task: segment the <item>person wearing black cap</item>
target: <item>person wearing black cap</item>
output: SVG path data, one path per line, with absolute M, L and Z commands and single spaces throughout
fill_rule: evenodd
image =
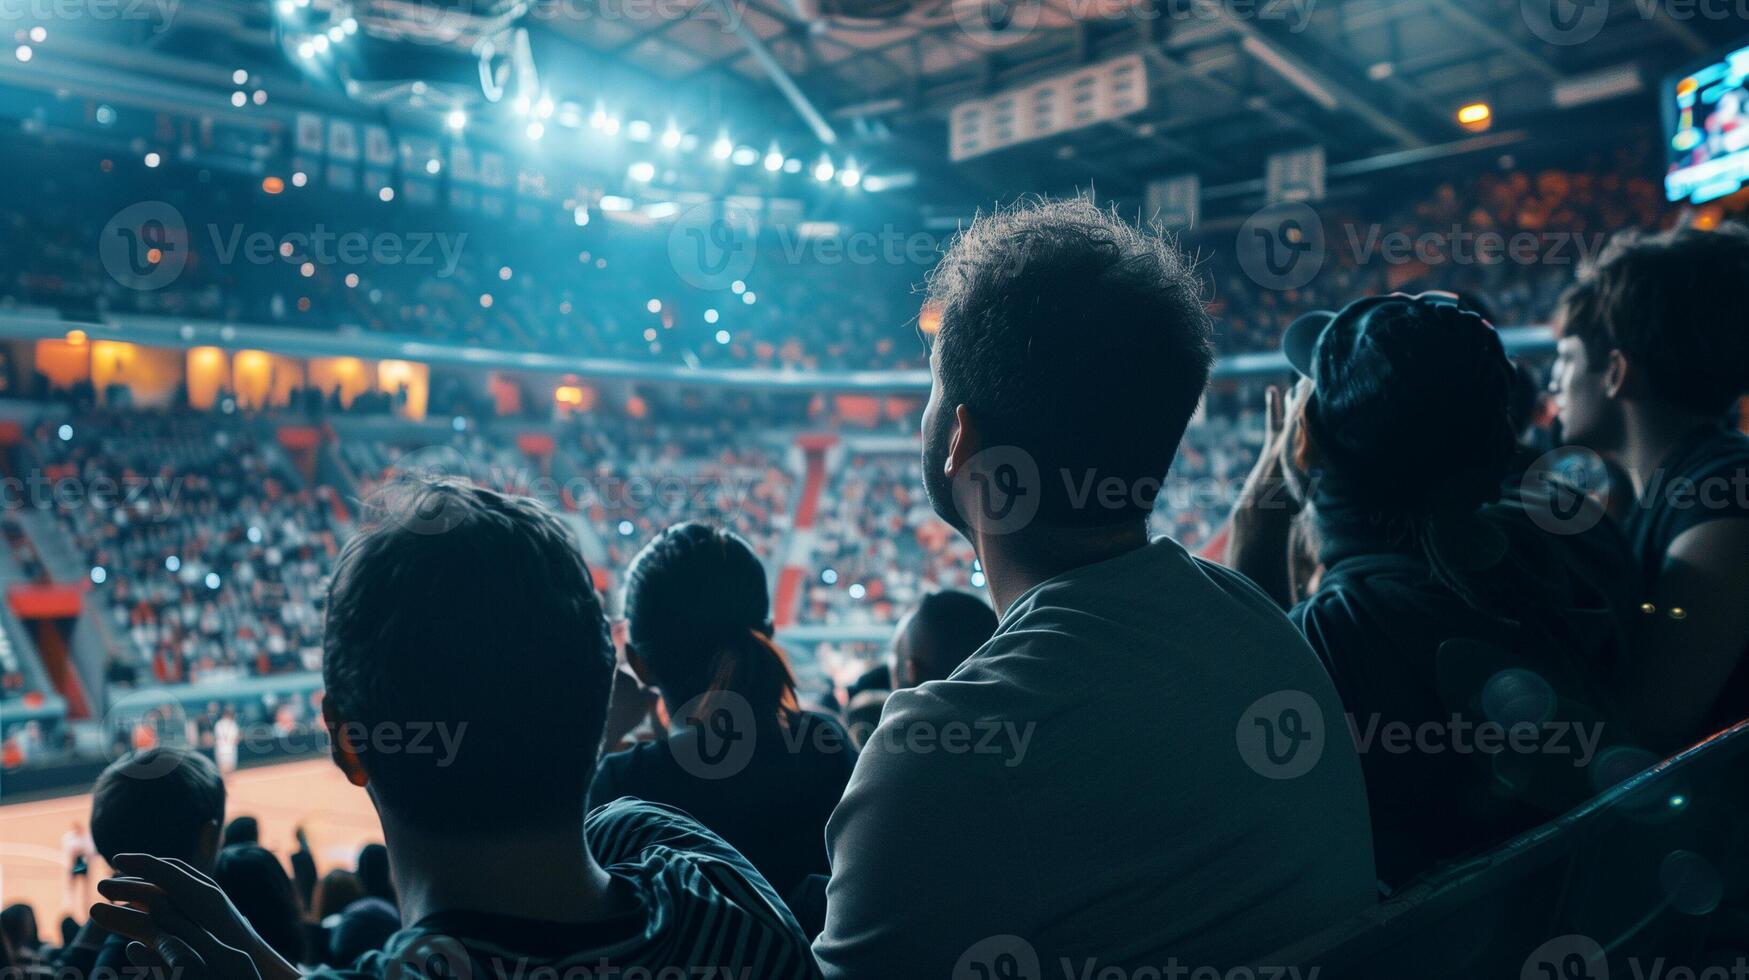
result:
M 1302 504 L 1318 541 L 1319 587 L 1289 612 L 1336 680 L 1359 748 L 1369 791 L 1378 873 L 1389 886 L 1506 839 L 1592 794 L 1588 770 L 1601 743 L 1625 742 L 1606 696 L 1605 674 L 1626 654 L 1625 546 L 1612 526 L 1600 519 L 1583 534 L 1563 536 L 1544 529 L 1530 503 L 1500 494 L 1518 446 L 1510 409 L 1514 372 L 1493 327 L 1444 293 L 1366 297 L 1338 312 L 1302 315 L 1284 336 L 1284 353 L 1302 378 L 1288 407 L 1270 390 L 1271 437 L 1235 512 L 1228 559 L 1286 601 L 1287 528 Z
M 1749 228 L 1729 222 L 1715 231 L 1688 229 L 1615 240 L 1564 296 L 1558 318 L 1560 336 L 1551 384 L 1565 441 L 1594 451 L 1626 472 L 1633 493 L 1622 520 L 1636 555 L 1636 656 L 1621 680 L 1626 706 L 1654 748 L 1671 752 L 1749 716 L 1749 475 L 1749 441 L 1735 412 L 1749 385 L 1749 319 L 1740 293 L 1749 276 Z

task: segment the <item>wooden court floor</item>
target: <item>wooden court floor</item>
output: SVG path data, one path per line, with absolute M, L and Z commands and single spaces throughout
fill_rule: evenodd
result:
M 364 790 L 350 785 L 328 759 L 322 758 L 240 770 L 227 779 L 227 818 L 252 814 L 260 823 L 261 843 L 285 860 L 295 848 L 294 830 L 299 825 L 304 826 L 321 873 L 335 867 L 352 868 L 359 847 L 382 838 L 375 813 Z M 86 794 L 0 806 L 0 903 L 29 902 L 36 910 L 42 935 L 53 943 L 60 917 L 68 910 L 67 870 L 60 841 L 76 820 L 89 829 L 90 795 Z M 107 870 L 99 859 L 93 870 L 93 882 Z M 82 921 L 86 912 L 80 908 L 74 915 Z

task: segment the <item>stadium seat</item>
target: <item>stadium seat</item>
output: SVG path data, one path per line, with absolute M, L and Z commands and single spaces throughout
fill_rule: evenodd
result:
M 1749 722 L 1741 723 L 1621 781 L 1584 805 L 1479 857 L 1437 872 L 1333 928 L 1258 961 L 1259 972 L 1298 966 L 1303 977 L 1314 966 L 1323 980 L 1374 978 L 1513 977 L 1571 980 L 1650 976 L 1682 965 L 1700 972 L 1743 945 L 1731 914 L 1742 904 L 1749 877 L 1743 854 L 1746 832 L 1743 804 L 1749 788 Z

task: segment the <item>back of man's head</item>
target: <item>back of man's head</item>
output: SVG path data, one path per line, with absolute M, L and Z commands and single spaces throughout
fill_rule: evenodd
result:
M 1730 221 L 1712 231 L 1684 228 L 1651 235 L 1623 234 L 1614 239 L 1561 299 L 1561 334 L 1582 341 L 1592 370 L 1603 370 L 1611 350 L 1619 350 L 1645 381 L 1646 393 L 1663 404 L 1696 415 L 1722 415 L 1749 387 L 1749 316 L 1738 292 L 1749 279 L 1749 227 Z
M 959 590 L 944 590 L 927 595 L 903 624 L 895 642 L 893 680 L 895 687 L 912 687 L 928 681 L 945 679 L 992 636 L 999 622 L 991 607 L 977 596 Z
M 182 860 L 202 870 L 209 868 L 217 847 L 225 811 L 226 789 L 215 765 L 198 752 L 172 747 L 156 747 L 127 755 L 115 761 L 99 775 L 92 794 L 91 837 L 97 852 L 110 862 L 119 853 L 141 853 Z
M 978 218 L 959 235 L 931 275 L 925 305 L 941 313 L 933 361 L 940 410 L 925 437 L 931 498 L 939 510 L 952 507 L 938 467 L 957 405 L 965 405 L 978 424 L 981 448 L 1012 447 L 1031 458 L 1041 483 L 1037 521 L 1054 526 L 1087 527 L 1137 520 L 1148 513 L 1209 377 L 1213 359 L 1210 318 L 1203 306 L 1201 281 L 1189 260 L 1171 243 L 1137 228 L 1084 199 L 1030 203 Z M 963 528 L 966 522 L 949 508 L 943 515 Z M 1115 492 L 1081 492 L 1104 485 Z
M 379 810 L 433 835 L 506 834 L 580 820 L 601 737 L 615 660 L 599 598 L 570 530 L 541 503 L 457 482 L 412 480 L 389 485 L 372 502 L 367 526 L 349 543 L 337 563 L 328 597 L 324 642 L 325 710 L 338 758 L 355 779 L 366 773 Z

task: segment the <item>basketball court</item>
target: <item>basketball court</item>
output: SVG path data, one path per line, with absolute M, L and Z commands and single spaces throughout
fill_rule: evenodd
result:
M 349 783 L 326 758 L 239 770 L 227 779 L 227 819 L 246 814 L 258 818 L 262 844 L 284 860 L 296 848 L 295 829 L 303 825 L 322 873 L 336 866 L 350 868 L 361 845 L 382 839 L 376 816 L 365 791 Z M 37 910 L 40 930 L 46 939 L 55 936 L 59 919 L 65 913 L 67 868 L 60 841 L 76 821 L 88 829 L 92 795 L 86 794 L 0 806 L 0 903 L 28 902 Z M 93 883 L 107 871 L 100 859 L 93 868 Z

